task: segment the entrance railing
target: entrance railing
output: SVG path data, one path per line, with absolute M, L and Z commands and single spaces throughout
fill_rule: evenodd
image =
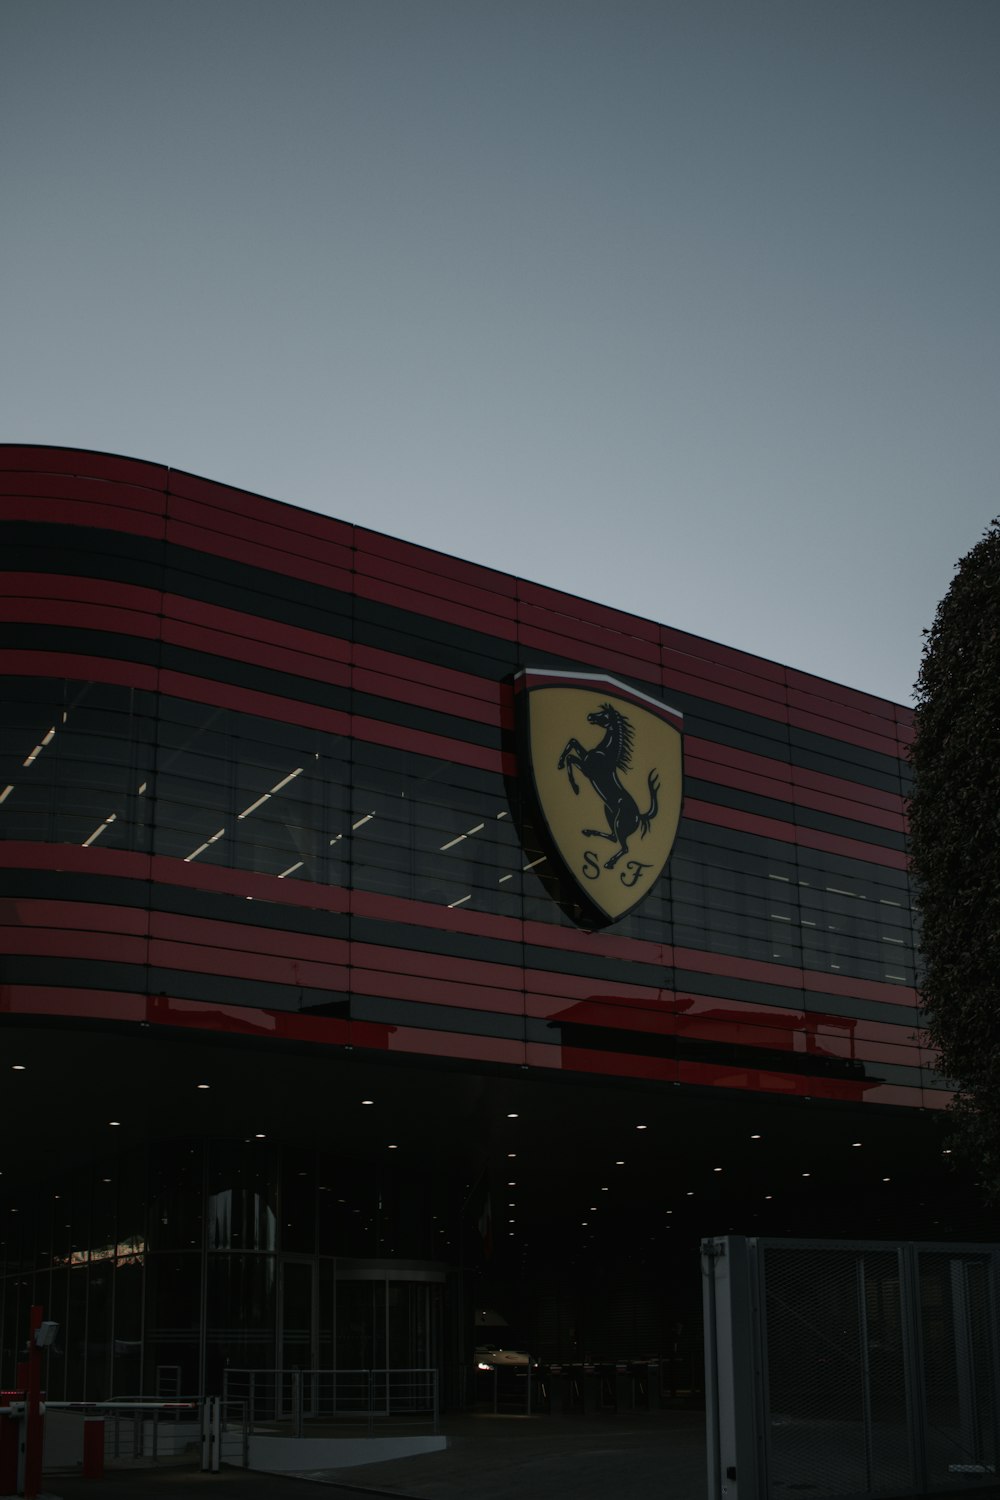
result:
M 308 1422 L 314 1430 L 319 1424 L 344 1432 L 361 1430 L 369 1435 L 402 1428 L 427 1427 L 436 1435 L 439 1428 L 438 1371 L 434 1368 L 406 1369 L 373 1368 L 321 1370 L 227 1369 L 224 1374 L 222 1403 L 224 1420 L 231 1406 L 240 1403 L 251 1432 L 288 1430 L 301 1437 Z

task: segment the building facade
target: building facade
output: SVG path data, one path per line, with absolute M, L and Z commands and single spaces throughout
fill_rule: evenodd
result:
M 948 1098 L 919 1036 L 905 840 L 907 709 L 647 620 L 163 466 L 98 453 L 12 445 L 0 450 L 3 595 L 0 744 L 0 1000 L 5 1062 L 3 1379 L 9 1382 L 27 1302 L 40 1300 L 64 1329 L 47 1370 L 50 1397 L 217 1389 L 225 1367 L 440 1365 L 456 1393 L 479 1326 L 552 1357 L 682 1356 L 697 1317 L 696 1236 L 713 1231 L 853 1226 L 870 1234 L 937 1211 L 918 1187 L 941 1155 L 929 1124 Z M 604 795 L 594 760 L 608 704 L 629 720 L 651 709 L 684 746 L 673 791 L 661 765 L 620 762 Z M 538 750 L 525 701 L 547 686 L 568 704 L 566 763 Z M 620 890 L 634 876 L 644 896 L 620 915 L 587 898 L 590 878 Z M 578 805 L 599 822 L 577 856 L 554 825 Z

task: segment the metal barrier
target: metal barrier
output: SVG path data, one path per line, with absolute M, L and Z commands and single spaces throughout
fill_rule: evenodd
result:
M 360 1430 L 370 1435 L 394 1429 L 429 1426 L 435 1436 L 439 1429 L 438 1371 L 434 1368 L 412 1369 L 375 1368 L 344 1370 L 315 1370 L 227 1369 L 224 1374 L 222 1417 L 224 1425 L 231 1420 L 231 1413 L 238 1406 L 248 1432 L 290 1430 L 294 1436 L 303 1436 L 307 1425 L 328 1424 L 337 1431 Z
M 774 1500 L 798 1488 L 816 1497 L 914 1495 L 996 1482 L 1000 1433 L 999 1246 L 751 1239 L 734 1236 L 703 1241 L 709 1500 Z

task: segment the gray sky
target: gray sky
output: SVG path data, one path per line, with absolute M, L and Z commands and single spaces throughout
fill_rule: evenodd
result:
M 0 42 L 0 438 L 109 449 L 194 471 L 519 573 L 906 702 L 917 670 L 922 634 L 959 558 L 1000 508 L 1000 5 L 994 0 L 92 0 L 1 0 Z

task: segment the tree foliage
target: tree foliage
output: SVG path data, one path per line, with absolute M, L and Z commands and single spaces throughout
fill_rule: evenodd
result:
M 977 545 L 958 564 L 955 577 L 928 631 L 916 691 L 916 736 L 912 754 L 914 788 L 910 806 L 912 866 L 922 921 L 923 975 L 920 988 L 926 1031 L 939 1053 L 939 1070 L 957 1086 L 952 1115 L 957 1148 L 993 1200 L 1000 1198 L 1000 520 L 994 520 Z

